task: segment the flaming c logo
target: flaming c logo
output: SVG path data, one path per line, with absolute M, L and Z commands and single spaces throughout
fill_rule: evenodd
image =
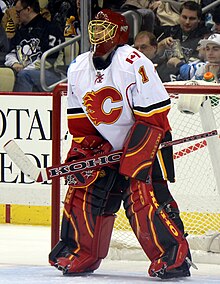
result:
M 94 92 L 88 92 L 83 98 L 83 104 L 85 105 L 87 114 L 94 124 L 97 126 L 102 123 L 107 124 L 112 124 L 119 119 L 120 116 L 122 112 L 122 106 L 116 107 L 118 106 L 114 106 L 114 103 L 121 102 L 122 100 L 122 95 L 114 88 L 110 87 L 106 87 Z M 105 107 L 108 105 L 108 108 Z

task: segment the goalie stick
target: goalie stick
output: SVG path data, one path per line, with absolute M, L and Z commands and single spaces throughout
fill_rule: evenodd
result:
M 16 143 L 14 140 L 9 140 L 3 147 L 6 152 L 11 159 L 25 175 L 37 182 L 43 182 L 54 178 L 58 178 L 76 174 L 83 171 L 88 171 L 92 170 L 99 169 L 104 166 L 108 166 L 113 165 L 119 163 L 122 154 L 122 150 L 115 151 L 108 154 L 99 154 L 93 157 L 88 158 L 84 158 L 76 161 L 64 163 L 59 165 L 45 168 L 38 168 L 27 156 Z M 159 147 L 159 149 L 179 144 L 213 136 L 218 135 L 220 130 L 213 130 L 211 131 L 202 133 L 186 137 L 171 141 L 162 142 Z

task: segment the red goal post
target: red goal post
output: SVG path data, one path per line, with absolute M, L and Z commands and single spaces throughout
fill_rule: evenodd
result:
M 61 97 L 66 95 L 67 88 L 67 84 L 60 84 L 55 88 L 53 98 L 53 124 L 52 129 L 53 133 L 52 150 L 52 161 L 53 165 L 59 164 L 61 160 L 61 123 Z M 176 100 L 179 95 L 185 94 L 189 94 L 197 96 L 206 95 L 204 96 L 220 95 L 220 89 L 219 85 L 200 85 L 196 86 L 190 85 L 176 85 L 176 83 L 167 83 L 169 84 L 164 84 L 166 89 L 171 96 L 172 100 Z M 52 248 L 59 240 L 60 224 L 60 206 L 61 202 L 60 197 L 60 183 L 59 179 L 52 179 L 52 219 L 51 233 L 52 235 L 51 244 Z M 206 147 L 206 141 L 202 140 L 204 141 L 197 142 L 192 145 L 184 147 L 185 148 L 180 151 L 175 152 L 176 158 L 177 159 L 184 156 L 190 156 L 187 154 L 192 153 L 200 152 L 196 150 Z M 193 135 L 202 132 L 199 130 L 197 130 L 195 125 L 192 126 Z M 203 213 L 196 215 L 195 213 L 196 218 L 205 218 Z M 213 216 L 217 218 L 217 223 L 220 222 L 220 215 L 218 211 L 217 216 Z M 214 226 L 216 231 L 216 228 L 220 230 L 220 223 L 218 228 L 218 224 Z M 120 221 L 121 215 L 119 211 L 119 216 L 118 220 Z M 185 137 L 181 134 L 178 138 Z M 175 123 L 171 126 L 175 129 Z M 198 230 L 203 231 L 203 227 Z M 213 215 L 207 217 L 210 219 Z M 190 171 L 190 168 L 185 170 Z M 178 84 L 182 84 L 179 81 Z M 116 226 L 117 224 L 117 218 L 116 220 Z M 189 119 L 189 115 L 187 115 Z

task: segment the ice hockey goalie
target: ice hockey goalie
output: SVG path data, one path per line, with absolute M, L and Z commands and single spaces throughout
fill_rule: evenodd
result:
M 91 50 L 78 56 L 71 64 L 68 71 L 68 106 L 67 110 L 69 130 L 73 137 L 73 143 L 66 160 L 75 160 L 85 157 L 92 157 L 98 153 L 109 153 L 110 151 L 123 149 L 123 157 L 117 166 L 104 167 L 92 172 L 87 171 L 79 173 L 78 180 L 68 179 L 69 187 L 65 198 L 60 240 L 52 250 L 49 256 L 50 263 L 67 275 L 74 275 L 94 272 L 100 265 L 102 260 L 107 256 L 112 232 L 116 215 L 122 203 L 131 227 L 141 246 L 151 262 L 148 272 L 150 276 L 164 279 L 190 276 L 190 269 L 191 257 L 184 227 L 179 214 L 179 209 L 168 188 L 167 181 L 175 182 L 172 147 L 158 149 L 161 141 L 171 140 L 171 129 L 167 117 L 170 107 L 170 99 L 157 74 L 151 61 L 138 51 L 126 44 L 128 40 L 129 28 L 124 16 L 110 10 L 99 11 L 94 20 L 90 21 L 88 28 L 91 45 Z

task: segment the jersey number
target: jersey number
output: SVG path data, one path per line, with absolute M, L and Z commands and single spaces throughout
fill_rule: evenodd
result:
M 142 78 L 142 82 L 145 83 L 149 81 L 149 79 L 146 73 L 144 66 L 142 66 L 138 69 L 140 70 L 138 71 Z

